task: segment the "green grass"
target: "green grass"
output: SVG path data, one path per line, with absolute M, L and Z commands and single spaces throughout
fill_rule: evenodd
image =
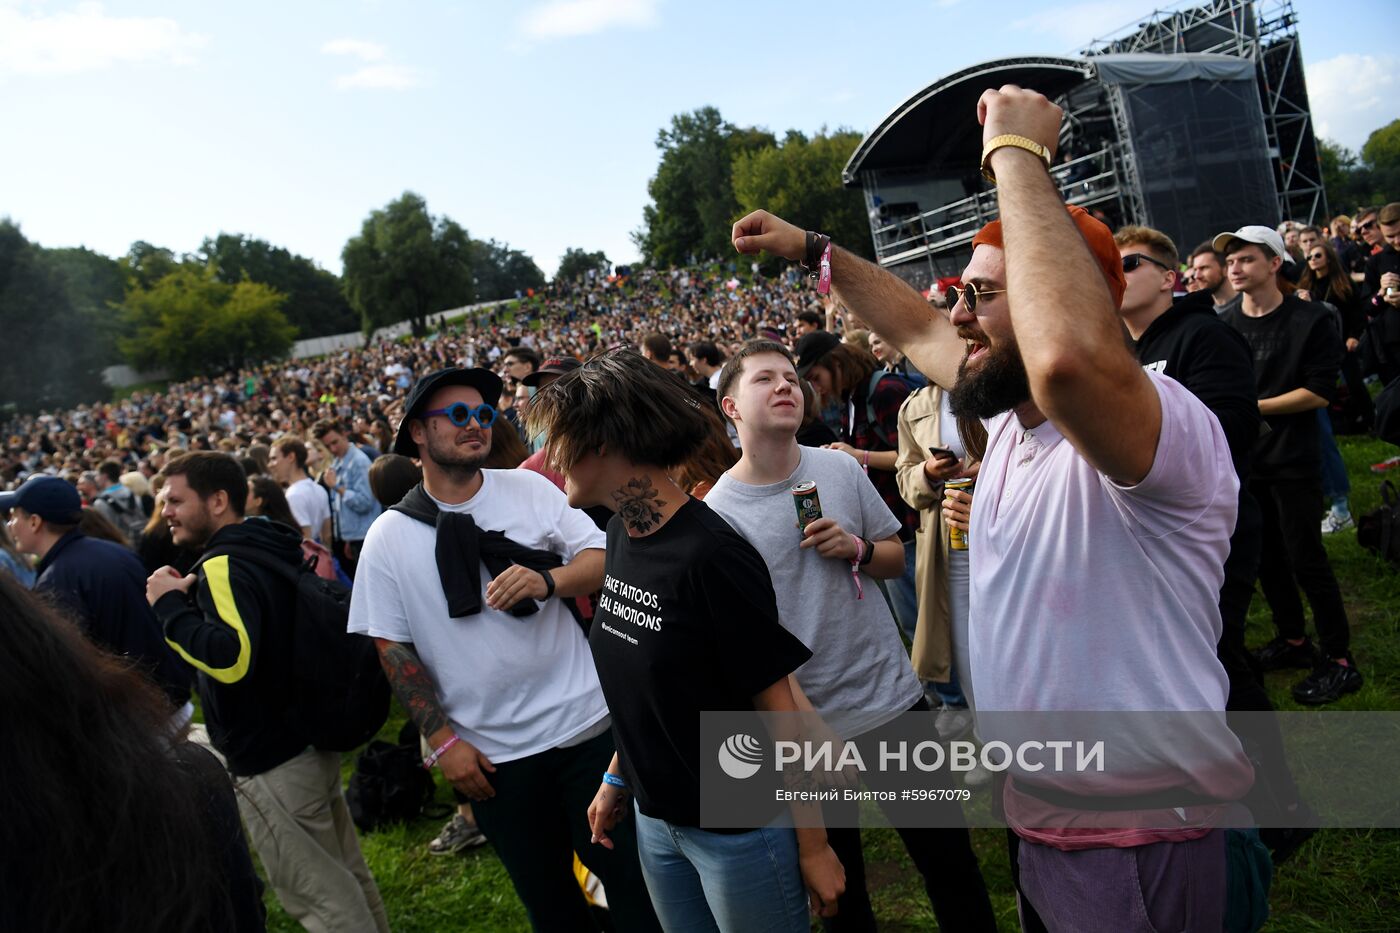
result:
M 395 932 L 457 930 L 495 933 L 528 929 L 523 911 L 506 876 L 489 846 L 460 857 L 429 857 L 425 847 L 442 823 L 426 819 L 360 837 L 365 855 L 378 880 Z M 1276 873 L 1271 899 L 1272 916 L 1265 929 L 1274 933 L 1378 933 L 1400 929 L 1400 831 L 1322 830 Z M 1358 545 L 1352 532 L 1327 537 L 1326 546 L 1348 603 L 1354 655 L 1366 678 L 1365 688 L 1328 709 L 1400 710 L 1400 575 Z M 919 878 L 893 829 L 876 829 L 864 833 L 868 886 L 881 929 L 887 933 L 937 929 Z M 971 833 L 1001 931 L 1018 930 L 1003 829 L 974 829 Z M 1392 446 L 1367 438 L 1338 439 L 1352 481 L 1351 508 L 1358 517 L 1378 506 L 1380 481 L 1367 468 L 1395 452 Z M 1269 694 L 1280 710 L 1298 710 L 1288 691 L 1301 672 L 1282 672 L 1268 675 Z M 1249 621 L 1249 643 L 1259 645 L 1274 633 L 1262 597 L 1256 595 Z M 269 892 L 269 930 L 294 932 L 300 928 L 284 915 Z M 391 741 L 403 719 L 397 714 L 384 731 Z M 451 796 L 443 785 L 437 799 L 448 804 Z

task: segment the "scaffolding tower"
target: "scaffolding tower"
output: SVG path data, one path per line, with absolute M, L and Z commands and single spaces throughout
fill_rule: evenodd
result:
M 1079 52 L 1087 58 L 1108 54 L 1139 53 L 1173 54 L 1190 53 L 1215 53 L 1250 59 L 1255 63 L 1260 101 L 1275 174 L 1280 217 L 1314 223 L 1327 220 L 1328 212 L 1317 145 L 1315 140 L 1292 0 L 1213 0 L 1208 4 L 1186 7 L 1182 4 L 1153 12 L 1145 21 L 1115 31 L 1104 38 L 1093 40 Z

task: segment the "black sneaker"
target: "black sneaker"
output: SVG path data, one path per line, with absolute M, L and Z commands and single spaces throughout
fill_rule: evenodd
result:
M 1292 694 L 1297 703 L 1309 705 L 1320 705 L 1333 702 L 1345 695 L 1359 690 L 1363 682 L 1363 677 L 1353 664 L 1344 665 L 1329 659 L 1320 665 L 1306 678 L 1293 687 Z
M 1252 652 L 1263 671 L 1270 671 L 1294 668 L 1299 669 L 1311 669 L 1318 666 L 1320 655 L 1310 639 L 1305 638 L 1301 644 L 1295 645 L 1281 637 L 1276 637 L 1263 647 Z

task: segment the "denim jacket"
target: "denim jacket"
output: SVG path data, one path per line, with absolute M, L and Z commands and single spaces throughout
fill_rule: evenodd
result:
M 344 456 L 333 460 L 333 466 L 339 488 L 333 495 L 332 500 L 339 536 L 344 541 L 363 541 L 370 526 L 383 511 L 371 492 L 368 476 L 370 460 L 359 448 L 351 444 Z

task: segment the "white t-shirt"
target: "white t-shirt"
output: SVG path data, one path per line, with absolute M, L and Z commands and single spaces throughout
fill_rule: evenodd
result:
M 1131 488 L 1122 487 L 1095 470 L 1049 421 L 1027 430 L 1010 411 L 990 420 L 988 447 L 976 484 L 970 530 L 970 661 L 979 711 L 1074 710 L 1223 711 L 1228 685 L 1215 651 L 1222 627 L 1217 603 L 1237 510 L 1238 482 L 1220 424 L 1202 402 L 1170 377 L 1148 372 L 1162 406 L 1162 425 L 1154 462 L 1146 478 Z
M 313 539 L 327 546 L 331 542 L 321 541 L 321 532 L 323 523 L 331 518 L 329 499 L 324 489 L 311 479 L 306 477 L 290 485 L 286 491 L 286 497 L 294 517 L 299 525 L 310 528 Z
M 370 528 L 357 566 L 348 630 L 413 645 L 437 686 L 437 694 L 455 731 L 496 763 L 515 760 L 564 744 L 602 721 L 608 714 L 589 648 L 581 628 L 557 597 L 544 601 L 536 614 L 521 618 L 483 606 L 479 615 L 450 618 L 435 558 L 436 529 L 392 509 L 383 513 Z M 585 549 L 604 549 L 607 538 L 583 512 L 569 507 L 563 494 L 547 478 L 528 470 L 483 470 L 483 484 L 472 499 L 458 505 L 437 504 L 442 510 L 470 514 L 481 530 L 500 531 L 517 544 L 559 554 L 567 564 Z M 484 564 L 479 571 L 483 597 L 491 577 Z
M 813 657 L 794 673 L 805 694 L 834 729 L 848 739 L 874 728 L 913 706 L 923 694 L 888 604 L 872 578 L 863 578 L 864 597 L 858 600 L 849 562 L 821 557 L 814 548 L 803 550 L 791 488 L 798 482 L 815 481 L 823 516 L 835 520 L 843 529 L 875 542 L 899 533 L 899 523 L 855 459 L 841 451 L 801 447 L 799 464 L 789 479 L 759 487 L 734 480 L 732 471 L 722 475 L 704 501 L 759 551 L 770 570 L 782 625 L 813 651 Z

